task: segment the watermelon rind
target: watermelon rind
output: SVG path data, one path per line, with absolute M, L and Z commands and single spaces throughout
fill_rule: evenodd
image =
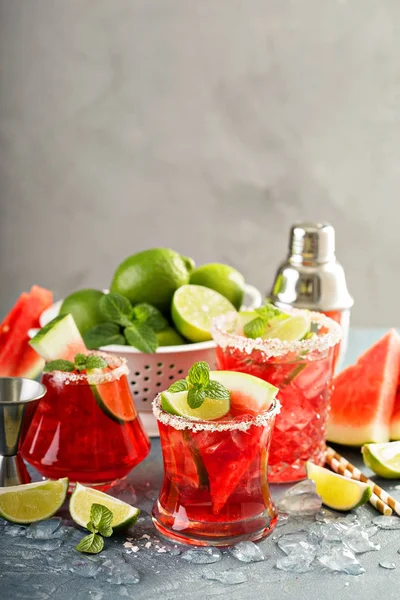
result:
M 50 361 L 58 359 L 73 360 L 76 354 L 81 352 L 86 353 L 86 348 L 80 333 L 71 314 L 57 316 L 44 326 L 29 342 L 32 347 L 45 361 Z

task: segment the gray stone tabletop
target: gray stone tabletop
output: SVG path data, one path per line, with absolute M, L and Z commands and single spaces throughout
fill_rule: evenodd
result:
M 137 600 L 162 600 L 217 598 L 229 599 L 284 598 L 300 600 L 341 598 L 345 599 L 383 597 L 387 600 L 399 599 L 398 581 L 400 570 L 400 529 L 385 529 L 372 523 L 379 515 L 369 504 L 347 515 L 333 514 L 329 511 L 319 512 L 316 516 L 283 518 L 271 535 L 257 544 L 266 559 L 258 562 L 242 562 L 226 550 L 218 551 L 188 553 L 189 547 L 172 543 L 160 537 L 153 527 L 150 514 L 162 477 L 162 465 L 159 440 L 152 438 L 152 451 L 147 459 L 132 472 L 128 478 L 114 487 L 110 493 L 139 507 L 142 511 L 138 523 L 124 534 L 107 539 L 104 551 L 100 555 L 88 556 L 78 553 L 74 548 L 85 532 L 72 524 L 66 507 L 51 520 L 27 527 L 13 525 L 0 520 L 0 599 L 5 600 L 29 599 L 34 600 L 117 600 L 125 597 Z M 331 535 L 338 517 L 345 530 L 351 527 L 353 519 L 357 519 L 366 533 L 360 538 L 349 538 L 352 545 L 362 543 L 358 549 L 369 551 L 354 554 L 357 565 L 348 570 L 361 573 L 354 575 L 330 571 L 317 560 L 324 552 L 324 545 L 342 547 L 342 542 Z M 292 532 L 296 532 L 296 540 L 303 540 L 304 547 L 311 544 L 318 555 L 307 572 L 290 572 L 277 568 L 288 551 Z M 380 330 L 352 330 L 348 355 L 349 362 L 381 334 Z M 400 481 L 383 481 L 376 478 L 377 482 L 400 500 Z M 359 449 L 341 448 L 337 450 L 355 464 L 361 466 Z M 277 502 L 290 486 L 271 486 L 273 497 Z M 400 526 L 400 520 L 386 521 L 392 527 Z

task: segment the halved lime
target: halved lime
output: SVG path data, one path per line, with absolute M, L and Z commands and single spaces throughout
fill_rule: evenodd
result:
M 316 465 L 310 461 L 307 461 L 306 468 L 308 478 L 314 481 L 316 485 L 316 491 L 320 496 L 324 505 L 335 510 L 342 511 L 349 511 L 358 507 L 366 503 L 369 499 L 372 493 L 372 489 L 368 484 L 358 481 L 350 479 L 335 473 L 323 467 Z
M 213 339 L 210 332 L 212 320 L 216 317 L 229 312 L 235 312 L 235 307 L 223 296 L 219 293 L 211 289 L 197 285 L 188 284 L 182 286 L 175 292 L 172 302 L 171 314 L 176 328 L 184 337 L 193 342 L 199 342 Z
M 377 474 L 384 478 L 395 479 L 400 478 L 400 441 L 393 441 L 395 442 L 381 443 L 373 443 L 365 444 L 361 449 L 365 465 Z
M 69 482 L 67 478 L 57 480 L 31 483 L 27 484 L 0 488 L 0 516 L 11 522 L 22 524 L 27 524 L 47 519 L 53 515 L 61 508 L 66 496 Z
M 73 520 L 84 528 L 90 520 L 90 514 L 92 503 L 102 504 L 112 511 L 113 515 L 111 526 L 114 530 L 124 529 L 136 523 L 140 513 L 139 509 L 132 506 L 105 493 L 89 488 L 77 483 L 74 492 L 72 493 L 69 505 L 69 511 Z
M 311 322 L 311 318 L 308 312 L 303 313 L 305 314 L 289 316 L 287 319 L 277 320 L 278 321 L 271 320 L 267 327 L 266 331 L 261 338 L 266 339 L 277 338 L 283 341 L 294 341 L 301 340 L 310 330 Z
M 175 415 L 204 420 L 212 420 L 220 418 L 227 414 L 230 408 L 230 400 L 219 400 L 206 398 L 201 406 L 194 409 L 189 406 L 187 402 L 188 391 L 184 391 L 174 393 L 166 391 L 161 394 L 161 405 L 164 411 Z

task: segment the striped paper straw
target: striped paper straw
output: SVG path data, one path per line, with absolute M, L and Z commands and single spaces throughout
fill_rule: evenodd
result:
M 333 471 L 350 479 L 355 479 L 352 475 L 351 471 L 342 466 L 338 460 L 326 454 L 325 462 L 331 467 Z M 392 513 L 392 509 L 386 504 L 374 493 L 372 493 L 369 500 L 372 506 L 385 516 L 390 516 Z
M 351 478 L 368 484 L 372 489 L 373 494 L 377 496 L 383 503 L 387 505 L 398 515 L 400 515 L 400 503 L 379 486 L 375 482 L 368 478 L 357 468 L 331 448 L 327 446 L 326 456 L 326 460 L 331 459 L 338 461 L 339 465 L 351 473 Z M 387 513 L 382 513 L 387 516 Z

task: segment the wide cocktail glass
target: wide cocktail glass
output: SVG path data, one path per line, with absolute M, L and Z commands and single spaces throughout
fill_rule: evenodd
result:
M 306 477 L 305 462 L 310 460 L 319 465 L 324 464 L 327 417 L 328 417 L 334 362 L 334 348 L 341 338 L 341 329 L 339 325 L 321 313 L 311 312 L 312 329 L 316 335 L 304 340 L 291 342 L 275 339 L 250 339 L 238 334 L 239 328 L 237 314 L 233 313 L 216 319 L 213 329 L 213 337 L 217 344 L 217 369 L 237 371 L 253 375 L 265 380 L 279 388 L 279 397 L 282 407 L 280 413 L 277 417 L 271 443 L 269 459 L 269 482 L 274 483 L 283 483 L 300 480 Z M 302 311 L 293 309 L 293 314 L 301 314 Z
M 203 421 L 174 416 L 162 410 L 159 395 L 153 403 L 153 410 L 158 422 L 164 465 L 164 479 L 158 499 L 153 509 L 153 522 L 161 533 L 177 541 L 198 545 L 226 546 L 245 540 L 256 540 L 265 536 L 274 528 L 277 518 L 277 513 L 269 492 L 267 477 L 268 453 L 275 416 L 279 410 L 279 401 L 274 400 L 269 409 L 254 417 L 230 415 L 216 421 Z
M 54 371 L 43 374 L 43 382 L 47 389 L 47 394 L 40 402 L 22 446 L 22 456 L 45 477 L 54 479 L 68 476 L 70 482 L 79 482 L 85 485 L 105 489 L 118 479 L 125 477 L 149 453 L 150 443 L 138 417 L 127 379 L 128 370 L 125 360 L 107 354 L 95 352 L 107 361 L 108 367 L 89 374 Z

